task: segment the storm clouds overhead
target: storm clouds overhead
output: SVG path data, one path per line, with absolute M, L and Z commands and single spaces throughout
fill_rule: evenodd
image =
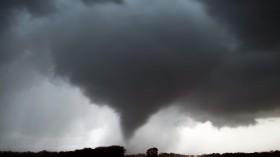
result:
M 55 85 L 60 85 L 56 81 L 78 88 L 82 93 L 94 105 L 110 107 L 120 119 L 121 135 L 128 141 L 133 138 L 136 132 L 148 123 L 155 114 L 160 113 L 165 109 L 174 107 L 180 109 L 180 115 L 185 115 L 197 122 L 210 122 L 216 127 L 237 127 L 257 124 L 257 118 L 278 118 L 280 114 L 280 59 L 279 2 L 275 1 L 251 0 L 242 1 L 234 0 L 205 0 L 117 0 L 45 1 L 26 0 L 22 1 L 13 0 L 5 2 L 0 2 L 0 86 L 0 110 L 1 118 L 0 125 L 8 127 L 7 120 L 11 116 L 4 113 L 9 105 L 13 107 L 12 99 L 16 92 L 36 86 L 36 81 L 48 79 L 53 80 Z M 5 129 L 1 127 L 0 137 L 5 135 Z

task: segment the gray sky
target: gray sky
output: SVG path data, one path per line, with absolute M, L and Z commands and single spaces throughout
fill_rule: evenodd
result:
M 260 0 L 254 1 L 238 2 L 231 0 L 227 3 L 217 0 L 206 2 L 198 0 L 135 0 L 131 1 L 111 0 L 102 1 L 98 0 L 63 0 L 59 1 L 27 0 L 13 0 L 1 3 L 0 8 L 0 74 L 0 150 L 66 150 L 116 144 L 125 145 L 130 153 L 144 152 L 148 147 L 157 146 L 161 152 L 196 153 L 228 152 L 243 151 L 247 152 L 279 150 L 280 111 L 280 80 L 280 62 L 279 47 L 280 35 L 278 29 L 278 1 L 264 2 Z

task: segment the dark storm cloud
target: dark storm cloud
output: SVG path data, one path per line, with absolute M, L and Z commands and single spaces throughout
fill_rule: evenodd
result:
M 14 48 L 15 44 L 13 30 L 12 32 L 11 27 L 14 27 L 15 23 L 15 18 L 19 13 L 19 11 L 25 10 L 35 17 L 40 16 L 42 16 L 53 11 L 54 10 L 54 6 L 52 5 L 52 1 L 38 0 L 10 0 L 6 1 L 1 1 L 0 4 L 0 37 L 1 35 L 0 44 L 0 65 L 9 61 L 17 56 L 21 52 L 16 51 L 16 48 Z
M 214 70 L 209 80 L 203 83 L 201 87 L 196 89 L 192 96 L 188 97 L 190 100 L 195 102 L 197 108 L 216 115 L 213 121 L 214 124 L 221 126 L 226 124 L 231 125 L 247 124 L 254 123 L 256 117 L 261 117 L 265 113 L 270 111 L 279 109 L 280 101 L 279 102 L 280 73 L 278 69 L 280 69 L 280 56 L 279 52 L 280 34 L 279 28 L 280 24 L 279 20 L 279 12 L 278 8 L 280 4 L 278 1 L 272 1 L 266 2 L 258 0 L 256 1 L 247 1 L 231 0 L 227 1 L 217 0 L 212 0 L 208 1 L 199 1 L 206 6 L 206 11 L 219 23 L 227 28 L 227 29 L 235 39 L 236 48 L 234 53 L 227 55 L 220 66 Z M 279 116 L 279 111 L 270 115 L 271 116 Z M 227 116 L 230 121 L 224 120 Z M 261 114 L 251 114 L 261 112 Z M 258 52 L 266 52 L 263 54 Z
M 14 36 L 14 32 L 10 29 L 16 26 L 16 17 L 23 13 L 20 11 L 26 11 L 34 18 L 38 17 L 42 17 L 54 12 L 58 10 L 55 9 L 57 9 L 53 0 L 5 0 L 0 2 L 0 37 L 1 35 L 0 44 L 0 65 L 7 62 L 21 54 L 23 50 L 16 50 L 16 48 L 14 48 L 15 43 L 14 43 L 17 37 Z M 121 3 L 121 0 L 81 0 L 87 4 L 97 3 L 110 2 Z
M 205 2 L 207 13 L 197 2 L 180 0 L 175 1 L 163 0 L 150 1 L 146 0 L 124 1 L 122 5 L 103 3 L 99 5 L 87 5 L 89 1 L 87 0 L 86 5 L 73 6 L 58 13 L 40 29 L 31 33 L 36 34 L 49 43 L 55 74 L 66 78 L 71 83 L 81 88 L 91 101 L 100 105 L 107 105 L 113 108 L 120 114 L 121 122 L 125 137 L 131 137 L 136 129 L 143 125 L 152 114 L 167 106 L 176 104 L 180 106 L 194 118 L 202 121 L 211 120 L 217 127 L 226 125 L 233 126 L 256 123 L 254 118 L 275 116 L 279 116 L 279 112 L 270 112 L 279 109 L 280 77 L 280 57 L 278 51 L 278 34 L 276 18 L 277 14 L 269 16 L 265 7 L 270 8 L 269 4 L 261 6 L 260 1 L 251 8 L 247 2 L 241 2 L 241 6 L 233 1 L 229 1 L 229 7 L 225 2 L 217 3 Z M 35 44 L 39 41 L 27 38 Z M 254 14 L 260 18 L 251 19 Z M 254 53 L 259 51 L 275 53 Z M 267 24 L 260 26 L 262 22 Z
M 128 10 L 121 6 L 115 6 L 112 10 L 94 8 L 99 11 L 88 12 L 86 16 L 79 20 L 66 24 L 73 26 L 64 34 L 60 33 L 60 37 L 53 40 L 53 53 L 56 73 L 68 77 L 71 83 L 84 89 L 85 93 L 94 103 L 111 105 L 120 114 L 125 137 L 131 136 L 134 130 L 145 123 L 149 116 L 163 107 L 172 103 L 177 99 L 188 94 L 198 86 L 221 61 L 224 49 L 221 35 L 217 26 L 206 18 L 204 14 L 196 15 L 198 17 L 191 17 L 192 11 L 185 11 L 185 8 L 190 8 L 189 3 L 181 3 L 186 7 L 180 7 L 178 2 L 168 9 L 167 6 L 171 4 L 167 1 L 151 3 L 152 7 L 145 9 L 147 1 L 145 3 L 135 4 L 129 4 Z M 104 15 L 103 18 L 98 16 L 92 15 Z M 215 43 L 220 41 L 220 45 Z
M 279 19 L 280 17 L 280 13 L 279 9 L 280 5 L 279 1 L 275 0 L 268 1 L 256 0 L 230 0 L 226 1 L 220 0 L 199 0 L 201 3 L 206 4 L 206 8 L 209 13 L 220 22 L 226 25 L 229 29 L 233 31 L 233 36 L 237 37 L 236 41 L 240 42 L 242 48 L 252 50 L 263 51 L 270 50 L 274 50 L 279 48 L 280 36 L 280 30 L 279 32 L 280 23 Z
M 31 13 L 36 16 L 41 15 L 43 15 L 50 12 L 53 8 L 52 4 L 51 6 L 51 1 L 37 0 L 23 0 L 25 1 L 19 0 L 11 0 L 7 1 L 1 1 L 0 4 L 0 18 L 1 24 L 0 29 L 4 29 L 2 28 L 10 24 L 11 24 L 12 20 L 11 21 L 13 14 L 14 13 L 19 10 L 24 9 L 28 10 Z
M 280 99 L 279 101 L 280 74 L 278 70 L 280 67 L 279 61 L 280 59 L 280 55 L 271 53 L 267 54 L 258 54 L 243 54 L 232 56 L 229 60 L 228 58 L 226 63 L 214 70 L 211 77 L 207 81 L 202 83 L 200 87 L 197 88 L 184 100 L 192 105 L 186 105 L 194 110 L 199 110 L 201 115 L 193 115 L 204 120 L 211 120 L 215 125 L 220 127 L 225 125 L 234 126 L 251 124 L 255 123 L 255 118 L 262 118 L 264 114 L 267 116 L 279 116 L 279 112 L 268 115 L 264 113 L 279 109 Z
M 126 11 L 122 5 L 108 11 L 105 7 L 92 14 L 105 16 L 86 16 L 70 29 L 67 34 L 60 34 L 64 37 L 57 39 L 53 47 L 54 61 L 56 65 L 56 73 L 68 77 L 72 83 L 84 89 L 85 93 L 93 102 L 110 105 L 120 113 L 124 132 L 127 137 L 131 136 L 134 130 L 145 123 L 151 114 L 168 105 L 176 103 L 180 104 L 198 120 L 210 120 L 217 126 L 229 125 L 234 126 L 242 124 L 254 124 L 257 112 L 267 112 L 279 108 L 279 96 L 280 90 L 279 75 L 279 57 L 278 53 L 261 54 L 257 53 L 242 53 L 237 49 L 231 49 L 231 45 L 235 44 L 231 39 L 235 31 L 237 35 L 235 40 L 244 47 L 253 49 L 264 48 L 274 51 L 277 42 L 269 38 L 275 32 L 277 37 L 277 31 L 272 25 L 263 40 L 267 38 L 272 41 L 263 43 L 255 37 L 261 37 L 261 27 L 248 33 L 244 30 L 250 31 L 249 23 L 240 26 L 230 21 L 226 24 L 234 29 L 225 39 L 226 33 L 221 31 L 219 27 L 213 23 L 209 17 L 200 12 L 198 8 L 191 10 L 190 5 L 196 5 L 189 2 L 176 1 L 171 3 L 167 1 L 141 2 L 137 1 L 137 7 L 131 4 Z M 260 13 L 260 17 L 265 16 L 265 11 Z M 150 10 L 144 7 L 153 8 Z M 228 44 L 228 48 L 223 47 Z M 237 11 L 238 15 L 242 13 Z M 256 12 L 253 8 L 252 12 Z

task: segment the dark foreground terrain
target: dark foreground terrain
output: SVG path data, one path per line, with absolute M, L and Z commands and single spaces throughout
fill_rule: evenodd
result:
M 70 151 L 64 152 L 50 152 L 46 151 L 36 152 L 18 152 L 4 151 L 0 151 L 0 157 L 280 157 L 280 151 L 261 152 L 251 153 L 228 153 L 220 154 L 216 153 L 210 154 L 196 155 L 198 156 L 190 155 L 185 155 L 170 153 L 163 153 L 157 154 L 157 150 L 158 149 L 154 148 L 151 149 L 156 149 L 156 152 L 151 153 L 150 155 L 147 150 L 146 154 L 141 154 L 125 155 L 125 153 L 126 149 L 124 147 L 120 146 L 110 146 L 108 147 L 98 147 L 94 149 L 89 148 L 85 148 L 81 150 Z

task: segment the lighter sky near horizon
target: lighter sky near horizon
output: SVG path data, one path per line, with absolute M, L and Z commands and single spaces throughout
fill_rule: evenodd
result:
M 81 149 L 87 147 L 95 148 L 99 146 L 124 145 L 128 154 L 145 153 L 148 148 L 157 147 L 160 152 L 169 152 L 187 154 L 222 153 L 227 152 L 254 152 L 280 150 L 280 71 L 280 38 L 278 17 L 270 12 L 274 9 L 278 10 L 276 1 L 265 2 L 257 0 L 253 7 L 246 1 L 240 3 L 230 0 L 226 4 L 218 0 L 213 0 L 212 3 L 198 0 L 121 0 L 101 2 L 94 0 L 56 0 L 50 1 L 38 0 L 14 1 L 0 2 L 0 150 L 27 151 L 39 151 L 43 150 L 58 151 Z
M 228 127 L 216 128 L 208 121 L 203 123 L 194 121 L 185 114 L 180 113 L 180 109 L 173 107 L 165 108 L 158 112 L 149 119 L 147 123 L 138 130 L 133 138 L 126 143 L 122 136 L 121 130 L 119 124 L 119 117 L 113 109 L 105 106 L 100 107 L 92 103 L 83 95 L 79 89 L 57 78 L 45 78 L 39 74 L 37 82 L 28 89 L 17 91 L 10 103 L 14 105 L 7 108 L 4 116 L 15 115 L 17 118 L 9 120 L 9 125 L 4 126 L 3 130 L 10 130 L 1 139 L 0 145 L 2 150 L 27 151 L 39 151 L 43 150 L 58 151 L 67 151 L 89 147 L 94 148 L 99 146 L 122 145 L 126 147 L 128 154 L 133 153 L 144 153 L 148 148 L 156 146 L 160 152 L 170 152 L 186 154 L 198 154 L 220 152 L 218 153 L 233 152 L 255 152 L 275 150 L 279 150 L 280 128 L 280 118 L 276 118 L 258 119 L 256 125 L 244 126 L 233 128 Z

